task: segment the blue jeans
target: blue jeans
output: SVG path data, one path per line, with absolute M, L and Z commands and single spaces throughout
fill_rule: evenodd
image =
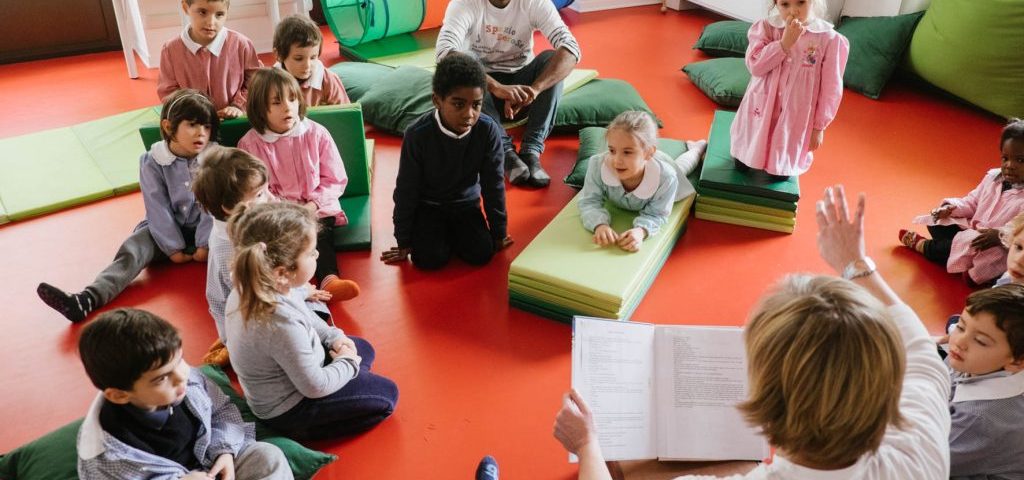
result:
M 299 440 L 318 440 L 354 434 L 370 429 L 391 415 L 396 405 L 398 397 L 398 389 L 394 382 L 387 378 L 369 372 L 375 357 L 374 349 L 366 340 L 356 337 L 350 337 L 355 343 L 357 352 L 362 358 L 359 374 L 336 392 L 321 398 L 305 398 L 285 413 L 264 422 L 278 432 L 288 437 Z
M 521 144 L 520 153 L 533 153 L 539 155 L 543 152 L 545 142 L 553 127 L 557 106 L 562 94 L 563 82 L 559 82 L 539 94 L 526 110 L 529 114 Z M 546 50 L 538 55 L 528 64 L 518 71 L 513 73 L 495 72 L 488 73 L 493 79 L 504 85 L 530 85 L 538 78 L 546 66 L 548 61 L 554 54 L 554 50 Z M 482 109 L 485 113 L 500 123 L 503 118 L 499 112 L 504 112 L 504 101 L 494 97 L 486 90 Z M 503 145 L 505 152 L 513 150 L 512 138 L 507 132 L 503 132 Z

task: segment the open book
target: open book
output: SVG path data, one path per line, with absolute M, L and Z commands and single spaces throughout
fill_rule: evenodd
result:
M 752 427 L 748 426 L 736 405 L 747 397 L 746 361 L 741 329 L 728 327 L 666 326 L 590 318 L 577 316 L 574 320 L 572 355 L 572 384 L 592 409 L 603 454 L 607 460 L 634 460 L 658 458 L 664 460 L 763 460 L 769 453 L 767 441 Z

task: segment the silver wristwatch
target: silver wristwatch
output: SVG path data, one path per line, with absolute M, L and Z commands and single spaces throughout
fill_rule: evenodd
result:
M 846 265 L 841 274 L 842 278 L 849 280 L 864 277 L 876 272 L 876 266 L 873 260 L 869 257 L 866 256 L 859 259 L 852 261 Z

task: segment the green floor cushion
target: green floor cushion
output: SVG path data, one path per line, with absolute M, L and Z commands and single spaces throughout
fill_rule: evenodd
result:
M 337 456 L 310 449 L 295 441 L 279 435 L 270 428 L 259 421 L 248 406 L 244 398 L 240 397 L 231 384 L 229 379 L 221 368 L 211 365 L 198 367 L 203 374 L 217 385 L 231 400 L 241 413 L 243 418 L 247 422 L 254 422 L 256 426 L 256 439 L 273 444 L 281 449 L 287 458 L 296 480 L 309 480 L 323 467 L 336 460 Z
M 372 62 L 394 66 L 403 65 L 393 61 L 397 58 L 406 55 L 415 54 L 426 51 L 430 52 L 430 59 L 428 64 L 419 61 L 417 66 L 426 67 L 434 65 L 433 55 L 439 28 L 434 28 L 391 36 L 353 46 L 341 46 L 341 54 L 347 58 L 361 62 Z M 406 62 L 404 65 L 413 65 Z
M 619 114 L 625 111 L 634 110 L 645 111 L 654 116 L 658 123 L 659 127 L 663 125 L 632 85 L 623 80 L 598 78 L 563 96 L 557 108 L 554 124 L 555 128 L 572 128 L 577 129 L 590 126 L 606 126 Z
M 53 479 L 58 480 L 77 479 L 77 454 L 76 450 L 77 434 L 83 420 L 79 419 L 43 436 L 0 457 L 0 478 L 21 479 Z M 203 374 L 216 383 L 239 409 L 246 422 L 256 422 L 256 436 L 258 440 L 276 445 L 283 451 L 297 480 L 309 480 L 324 466 L 336 460 L 337 456 L 310 449 L 290 439 L 278 435 L 258 421 L 242 398 L 234 391 L 225 373 L 217 367 L 208 365 L 199 367 Z
M 392 67 L 359 61 L 343 62 L 330 66 L 329 69 L 340 77 L 345 88 L 347 94 L 351 101 L 356 102 L 360 100 L 365 93 L 383 77 L 395 69 Z
M 705 194 L 700 194 L 696 200 L 696 204 L 754 213 L 792 220 L 796 218 L 796 211 L 787 209 L 775 208 L 754 204 L 750 204 Z
M 18 220 L 51 212 L 113 195 L 113 187 L 70 126 L 0 140 L 0 201 L 4 204 L 10 220 Z
M 695 211 L 730 217 L 742 220 L 747 220 L 784 226 L 795 226 L 795 218 L 787 218 L 755 212 L 747 209 L 737 209 L 711 204 L 698 199 L 695 203 Z
M 733 158 L 730 153 L 730 128 L 736 112 L 719 111 L 715 112 L 709 137 L 709 141 L 700 175 L 699 186 L 796 203 L 799 198 L 799 184 L 797 176 L 792 176 L 783 181 L 775 181 L 760 171 L 741 172 L 736 169 Z
M 845 36 L 850 41 L 850 51 L 844 75 L 844 86 L 874 99 L 879 98 L 882 90 L 902 59 L 918 22 L 924 13 L 919 12 L 910 14 L 885 17 L 844 17 L 837 31 Z
M 418 118 L 433 108 L 431 97 L 432 87 L 432 72 L 419 67 L 409 66 L 401 66 L 381 78 L 360 100 L 366 120 L 371 125 L 393 133 L 403 134 L 406 128 Z
M 712 23 L 705 26 L 693 48 L 698 49 L 710 56 L 721 57 L 744 57 L 748 44 L 747 34 L 752 24 L 744 21 L 727 20 Z
M 752 195 L 745 194 L 702 186 L 698 180 L 694 184 L 699 195 L 736 202 L 752 206 L 760 206 L 772 209 L 793 212 L 797 212 L 797 202 L 786 201 Z
M 1005 117 L 1024 117 L 1024 23 L 1024 2 L 1017 0 L 933 0 L 914 32 L 908 51 L 907 65 L 911 71 L 927 81 L 979 107 Z
M 71 127 L 111 185 L 116 193 L 120 194 L 138 190 L 139 172 L 139 159 L 146 149 L 137 133 L 140 125 L 159 121 L 159 115 L 151 106 L 76 125 Z
M 77 479 L 77 452 L 75 447 L 77 440 L 77 434 L 83 420 L 78 419 L 10 452 L 0 456 L 0 478 L 7 479 L 51 479 L 58 480 Z
M 588 161 L 593 155 L 607 151 L 606 133 L 607 129 L 603 127 L 585 127 L 579 131 L 579 148 L 576 162 L 570 174 L 564 178 L 564 183 L 575 188 L 582 188 L 586 177 Z M 685 142 L 680 140 L 665 138 L 658 138 L 658 149 L 672 158 L 676 158 L 687 150 Z
M 617 248 L 600 248 L 593 244 L 592 233 L 583 228 L 580 218 L 577 196 L 569 202 L 517 257 L 510 266 L 509 273 L 510 300 L 512 304 L 533 303 L 550 311 L 560 309 L 569 312 L 614 318 L 627 319 L 640 301 L 673 247 L 685 223 L 693 198 L 688 198 L 676 204 L 661 232 L 645 241 L 639 252 L 629 253 Z M 612 227 L 619 231 L 629 228 L 636 213 L 624 211 L 608 205 L 612 216 Z
M 699 219 L 742 226 L 783 233 L 793 233 L 795 229 L 795 225 L 791 226 L 776 224 L 778 223 L 763 222 L 735 216 L 723 215 L 715 213 L 709 213 L 702 209 L 695 210 L 695 217 Z
M 689 77 L 692 83 L 714 102 L 725 107 L 738 107 L 750 81 L 751 77 L 743 58 L 717 58 L 688 64 L 682 69 Z

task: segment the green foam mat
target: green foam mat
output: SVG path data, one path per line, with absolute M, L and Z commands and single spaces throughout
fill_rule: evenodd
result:
M 340 199 L 341 208 L 345 213 L 349 221 L 348 225 L 335 229 L 334 242 L 336 249 L 340 251 L 361 250 L 370 249 L 372 237 L 371 232 L 371 201 L 369 195 L 360 195 L 358 196 L 347 196 Z M 374 140 L 370 139 L 365 142 L 368 167 L 372 169 Z
M 757 205 L 753 205 L 707 195 L 700 194 L 696 201 L 696 205 L 706 205 L 737 210 L 790 219 L 794 219 L 796 215 L 795 211 L 773 208 Z
M 695 205 L 695 211 L 700 212 L 717 215 L 729 216 L 738 219 L 743 219 L 766 223 L 771 223 L 786 226 L 795 226 L 795 218 L 787 218 L 743 210 L 734 209 L 705 203 L 698 199 Z
M 102 171 L 91 158 L 88 151 L 70 127 L 64 127 L 0 140 L 0 198 L 11 220 L 18 220 L 60 210 L 72 206 L 114 195 L 113 188 Z
M 159 121 L 159 113 L 148 107 L 76 125 L 71 128 L 85 147 L 114 190 L 118 194 L 134 191 L 138 189 L 139 175 L 139 159 L 146 149 L 138 134 L 138 129 L 141 125 Z
M 440 28 L 436 28 L 397 35 L 354 46 L 341 46 L 341 54 L 347 58 L 358 61 L 371 62 L 394 67 L 409 65 L 430 69 L 435 67 L 434 50 Z
M 514 290 L 524 279 L 532 283 L 530 287 L 554 295 L 591 305 L 601 305 L 603 310 L 615 312 L 619 318 L 628 314 L 628 307 L 633 301 L 637 303 L 654 277 L 648 279 L 647 275 L 658 270 L 671 250 L 686 220 L 693 198 L 688 198 L 676 204 L 668 221 L 659 234 L 647 240 L 637 253 L 625 252 L 617 248 L 601 248 L 593 245 L 592 234 L 584 229 L 580 220 L 577 195 L 537 236 L 512 263 L 509 270 L 510 288 Z M 636 213 L 610 207 L 613 228 L 620 231 L 629 228 Z
M 795 226 L 786 226 L 773 223 L 761 222 L 722 215 L 697 211 L 695 214 L 696 218 L 723 223 L 749 227 L 784 233 L 793 233 Z
M 715 112 L 709 136 L 707 149 L 699 181 L 700 185 L 716 189 L 790 202 L 797 202 L 799 198 L 799 185 L 797 176 L 792 176 L 784 181 L 775 181 L 762 171 L 741 172 L 737 170 L 730 152 L 730 128 L 736 113 L 720 110 Z
M 715 189 L 705 186 L 700 185 L 699 181 L 694 185 L 700 196 L 717 198 L 749 205 L 761 206 L 795 213 L 797 210 L 797 203 L 778 200 Z
M 0 202 L 0 225 L 11 222 L 7 214 L 7 212 L 2 202 Z

